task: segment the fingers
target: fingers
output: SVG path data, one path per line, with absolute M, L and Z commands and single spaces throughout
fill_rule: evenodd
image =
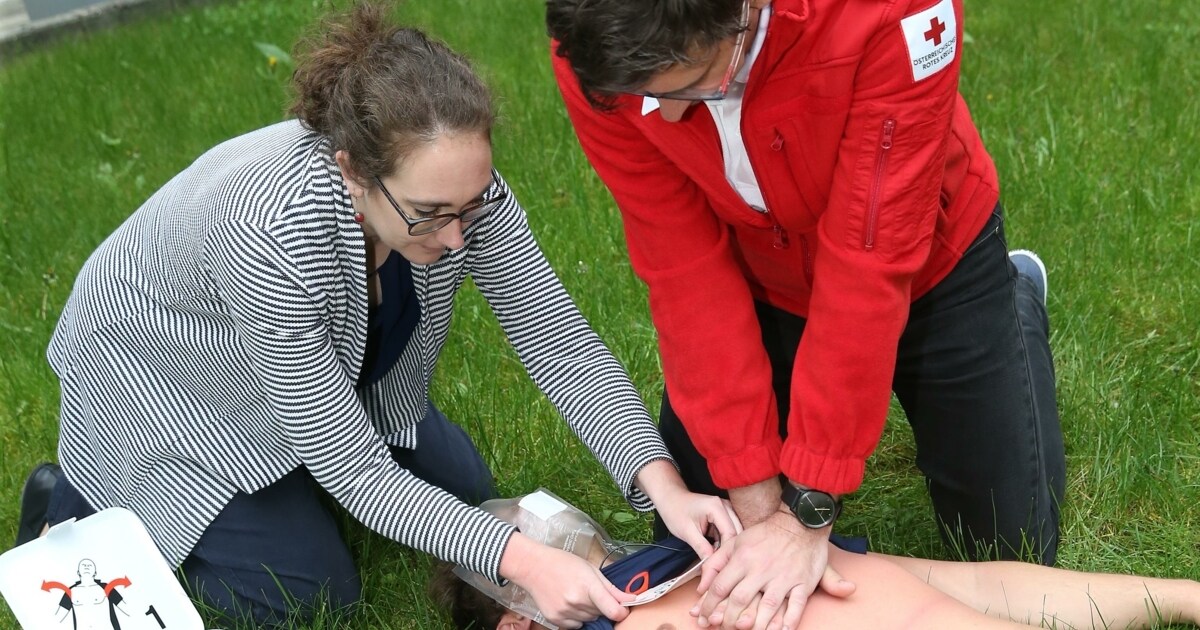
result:
M 551 624 L 564 628 L 581 628 L 584 623 L 602 615 L 615 621 L 623 620 L 628 614 L 628 609 L 622 603 L 634 599 L 634 595 L 620 591 L 598 570 L 581 559 L 562 551 L 548 548 L 553 553 L 549 553 L 550 562 L 546 563 L 546 570 L 522 585 L 533 597 L 539 608 Z
M 802 585 L 792 588 L 789 593 L 783 618 L 783 628 L 794 629 L 798 627 L 809 596 L 809 590 Z
M 695 530 L 690 530 L 686 538 L 680 537 L 686 543 L 695 551 L 698 557 L 702 558 L 706 558 L 714 552 L 714 548 L 701 531 Z
M 761 584 L 757 579 L 748 581 L 744 563 L 731 563 L 720 571 L 708 589 L 701 603 L 699 614 L 705 617 L 711 617 L 717 605 L 728 598 L 731 600 L 726 614 L 731 615 L 735 618 L 751 601 L 760 590 Z
M 856 585 L 852 582 L 843 578 L 832 566 L 827 564 L 820 580 L 819 587 L 829 594 L 836 597 L 843 598 L 852 594 L 856 589 Z
M 706 593 L 710 586 L 717 576 L 727 565 L 735 545 L 724 545 L 713 553 L 706 561 L 701 571 L 701 579 L 697 588 L 697 593 Z
M 624 607 L 625 604 L 634 600 L 638 597 L 636 594 L 626 592 L 617 587 L 607 580 L 607 578 L 604 578 L 604 583 L 608 591 L 613 598 L 615 600 Z
M 555 625 L 561 628 L 581 628 L 585 622 L 595 618 L 597 613 L 581 608 L 564 608 L 553 613 L 548 613 L 544 610 L 541 612 L 545 622 Z
M 592 601 L 601 615 L 615 621 L 623 620 L 628 613 L 628 609 L 622 605 L 605 590 L 599 590 L 592 593 Z
M 721 541 L 727 541 L 741 531 L 740 522 L 736 521 L 736 515 L 732 510 L 731 505 L 726 501 L 718 499 L 718 503 L 710 516 L 710 523 L 717 528 Z
M 796 589 L 789 589 L 785 586 L 780 586 L 772 583 L 767 585 L 758 602 L 756 612 L 753 607 L 744 612 L 737 622 L 737 629 L 742 630 L 748 630 L 752 628 L 766 628 L 771 621 L 778 617 L 782 626 L 782 619 L 780 615 L 786 604 L 790 593 Z
M 747 624 L 752 623 L 755 617 L 755 612 L 761 600 L 760 587 L 744 580 L 730 592 L 726 601 L 727 605 L 724 611 L 715 610 L 709 617 L 710 624 L 724 629 L 731 630 L 744 618 Z
M 600 577 L 600 581 L 588 591 L 592 602 L 601 615 L 613 621 L 622 621 L 628 614 L 628 609 L 621 603 L 634 597 L 622 592 L 606 580 Z
M 786 627 L 791 628 L 794 626 L 785 626 L 784 619 L 787 606 L 785 605 L 776 611 L 775 615 L 766 627 L 766 630 L 782 630 Z
M 708 618 L 700 616 L 697 614 L 693 614 L 697 617 L 696 624 L 701 628 L 708 628 L 710 624 Z M 714 615 L 723 615 L 727 607 L 727 601 L 719 604 L 714 612 Z
M 725 615 L 721 620 L 722 628 L 733 628 L 739 630 L 748 630 L 754 627 L 754 623 L 756 616 L 754 612 L 760 608 L 763 597 L 762 593 L 758 593 L 752 600 L 748 606 L 736 617 L 729 615 Z M 720 609 L 714 613 L 714 616 L 721 615 Z
M 721 499 L 722 503 L 727 515 L 729 516 L 734 526 L 734 535 L 739 534 L 745 529 L 739 518 L 730 501 L 726 499 Z

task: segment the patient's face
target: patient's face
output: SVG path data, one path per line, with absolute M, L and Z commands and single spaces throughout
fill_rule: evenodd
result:
M 530 619 L 512 611 L 506 611 L 499 620 L 497 626 L 497 630 L 515 630 L 538 629 L 543 629 L 546 627 L 537 623 Z

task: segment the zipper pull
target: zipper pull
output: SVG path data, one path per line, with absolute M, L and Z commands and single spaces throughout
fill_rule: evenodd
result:
M 774 139 L 770 146 L 771 149 L 775 151 L 780 151 L 784 144 L 784 140 L 781 134 L 776 130 Z
M 773 248 L 778 250 L 787 249 L 790 244 L 787 232 L 777 221 L 773 226 L 774 234 Z
M 891 149 L 893 144 L 893 134 L 895 127 L 895 119 L 889 119 L 884 122 L 881 144 L 881 148 L 885 150 Z

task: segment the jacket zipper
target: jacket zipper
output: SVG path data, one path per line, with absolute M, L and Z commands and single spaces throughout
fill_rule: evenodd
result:
M 788 233 L 768 210 L 767 214 L 772 221 L 773 225 L 774 238 L 773 243 L 773 248 L 779 250 L 788 249 L 790 245 L 790 241 Z
M 789 235 L 771 212 L 767 203 L 768 207 L 761 212 L 771 220 L 773 233 L 773 240 L 772 245 L 774 249 L 779 250 L 788 249 L 790 245 Z M 784 142 L 783 137 L 776 128 L 774 138 L 770 146 L 771 150 L 777 152 L 782 149 Z M 766 203 L 766 186 L 763 186 L 760 178 L 759 183 L 764 199 L 764 203 Z M 751 168 L 753 169 L 754 162 L 751 158 Z M 747 146 L 747 157 L 749 157 L 749 146 Z
M 812 287 L 813 275 L 813 264 L 812 253 L 807 238 L 801 234 L 799 241 L 802 249 L 804 272 L 805 278 L 810 288 Z
M 870 251 L 874 248 L 877 228 L 879 195 L 881 191 L 889 153 L 893 145 L 893 136 L 896 123 L 895 119 L 888 119 L 883 122 L 881 143 L 880 142 L 870 194 L 866 226 L 863 243 L 864 250 Z

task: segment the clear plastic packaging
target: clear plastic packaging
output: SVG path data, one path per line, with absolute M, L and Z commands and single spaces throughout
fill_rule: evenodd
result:
M 513 524 L 524 535 L 539 543 L 567 551 L 598 566 L 605 560 L 614 561 L 627 555 L 628 544 L 612 541 L 602 526 L 585 513 L 564 501 L 547 490 L 539 488 L 536 492 L 520 497 L 487 501 L 480 506 L 501 520 Z M 501 586 L 478 574 L 456 566 L 453 573 L 508 609 L 528 617 L 549 628 L 558 629 L 546 621 L 529 593 L 511 581 Z

